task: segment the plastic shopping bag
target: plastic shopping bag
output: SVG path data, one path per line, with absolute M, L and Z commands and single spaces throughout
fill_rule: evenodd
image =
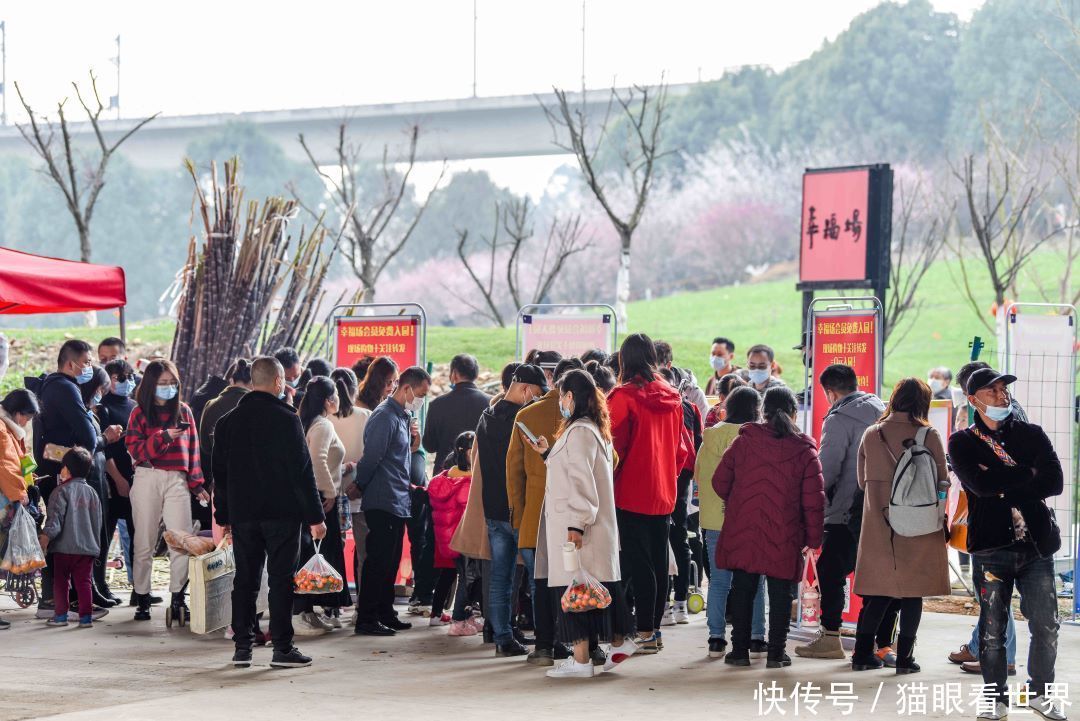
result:
M 317 594 L 334 593 L 342 591 L 344 587 L 344 581 L 342 577 L 319 552 L 320 542 L 315 542 L 316 553 L 294 576 L 295 594 Z
M 567 588 L 561 599 L 561 607 L 564 612 L 583 612 L 607 608 L 612 602 L 610 593 L 606 587 L 582 568 L 575 572 L 571 583 Z
M 45 566 L 45 558 L 37 536 L 35 524 L 24 506 L 18 505 L 8 536 L 7 550 L 3 559 L 0 563 L 0 569 L 18 575 L 30 573 Z

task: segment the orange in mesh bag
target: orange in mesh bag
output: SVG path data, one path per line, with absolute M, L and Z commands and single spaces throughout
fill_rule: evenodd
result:
M 316 554 L 294 575 L 295 594 L 317 594 L 334 593 L 342 591 L 344 587 L 344 581 L 342 577 L 320 553 L 321 542 L 315 541 Z
M 564 612 L 583 612 L 607 608 L 611 603 L 612 599 L 608 589 L 583 569 L 579 569 L 575 573 L 571 583 L 561 597 L 561 607 Z

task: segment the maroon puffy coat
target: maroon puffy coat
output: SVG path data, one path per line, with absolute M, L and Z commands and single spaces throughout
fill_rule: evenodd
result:
M 822 542 L 824 523 L 824 482 L 815 441 L 804 434 L 777 439 L 765 423 L 747 423 L 723 456 L 713 478 L 713 488 L 726 504 L 724 523 L 716 552 L 716 568 L 737 570 L 798 582 L 802 571 L 801 554 L 803 547 L 818 548 Z

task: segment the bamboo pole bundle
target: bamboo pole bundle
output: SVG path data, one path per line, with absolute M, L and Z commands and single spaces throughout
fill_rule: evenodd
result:
M 208 191 L 204 191 L 192 161 L 185 164 L 195 184 L 203 235 L 201 246 L 194 237 L 190 241 L 187 261 L 179 276 L 180 293 L 172 354 L 185 380 L 186 398 L 208 375 L 219 374 L 237 357 L 253 355 L 308 338 L 323 297 L 322 289 L 334 252 L 322 250 L 326 234 L 321 226 L 306 237 L 303 229 L 290 256 L 293 243 L 288 231 L 288 221 L 297 214 L 297 202 L 271 196 L 262 203 L 252 200 L 245 203 L 238 173 L 239 161 L 235 158 L 224 164 L 224 184 L 220 183 L 216 165 L 211 165 Z

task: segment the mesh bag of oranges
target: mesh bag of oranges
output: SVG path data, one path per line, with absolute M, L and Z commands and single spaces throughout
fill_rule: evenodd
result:
M 342 592 L 344 585 L 344 580 L 319 551 L 321 543 L 316 542 L 316 554 L 294 575 L 295 594 L 321 594 Z
M 611 604 L 612 598 L 607 588 L 583 569 L 576 570 L 571 583 L 561 597 L 561 607 L 564 612 L 584 612 L 606 608 Z
M 0 564 L 0 569 L 15 575 L 21 575 L 33 572 L 45 566 L 45 557 L 37 537 L 34 521 L 24 507 L 19 505 L 17 509 L 9 531 L 7 549 Z

